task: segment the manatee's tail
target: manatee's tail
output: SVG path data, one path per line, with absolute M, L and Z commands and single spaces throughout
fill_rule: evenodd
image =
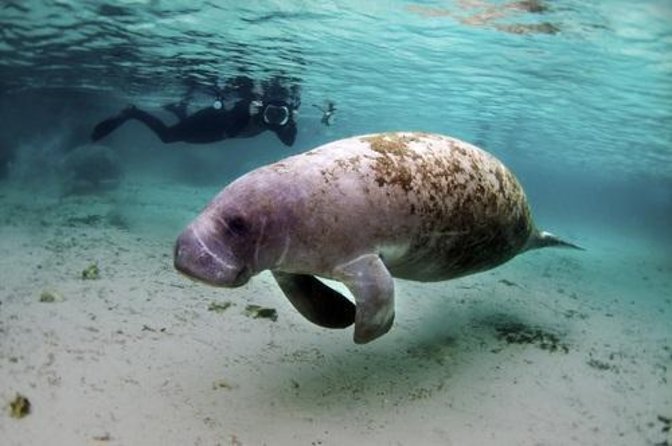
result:
M 581 250 L 585 250 L 584 248 L 565 241 L 550 233 L 545 231 L 535 231 L 530 238 L 527 243 L 525 250 L 529 250 L 550 247 L 560 247 Z

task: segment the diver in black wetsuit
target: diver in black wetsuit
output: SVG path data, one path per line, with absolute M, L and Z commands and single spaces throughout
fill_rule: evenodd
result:
M 273 131 L 285 145 L 290 146 L 294 143 L 297 132 L 295 116 L 299 107 L 298 88 L 294 88 L 290 91 L 280 85 L 276 79 L 266 85 L 262 98 L 257 98 L 252 94 L 251 81 L 240 92 L 240 98 L 230 111 L 225 108 L 221 97 L 217 98 L 212 107 L 200 110 L 190 115 L 186 115 L 186 104 L 173 105 L 166 108 L 177 116 L 178 122 L 170 127 L 158 118 L 133 106 L 122 111 L 119 115 L 106 119 L 95 126 L 91 139 L 95 142 L 111 133 L 130 119 L 135 119 L 145 124 L 165 143 L 181 142 L 196 143 L 210 143 L 230 138 L 245 138 L 255 136 L 267 130 Z

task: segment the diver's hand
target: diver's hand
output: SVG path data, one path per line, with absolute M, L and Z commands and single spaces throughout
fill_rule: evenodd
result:
M 263 104 L 261 101 L 256 100 L 250 102 L 249 110 L 249 114 L 252 115 L 257 115 L 259 112 Z

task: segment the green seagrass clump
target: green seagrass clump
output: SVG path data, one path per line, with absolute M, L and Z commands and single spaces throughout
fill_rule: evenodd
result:
M 246 306 L 245 311 L 245 315 L 249 317 L 255 318 L 262 318 L 269 319 L 273 321 L 277 321 L 277 311 L 272 308 L 262 307 L 258 305 L 251 304 Z
M 92 263 L 92 264 L 82 271 L 82 279 L 85 280 L 96 280 L 100 278 L 100 272 L 97 263 Z
M 10 402 L 9 409 L 10 407 L 10 417 L 20 419 L 30 414 L 31 408 L 31 404 L 29 400 L 24 396 L 20 394 L 17 394 L 14 400 Z

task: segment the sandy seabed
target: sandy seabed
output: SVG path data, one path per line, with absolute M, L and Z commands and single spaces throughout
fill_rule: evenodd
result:
M 672 417 L 672 265 L 669 248 L 648 240 L 588 227 L 549 228 L 587 247 L 588 251 L 548 250 L 528 253 L 493 271 L 449 282 L 424 284 L 396 280 L 397 316 L 392 332 L 369 345 L 357 346 L 352 341 L 352 329 L 331 331 L 309 324 L 289 305 L 267 272 L 238 289 L 216 289 L 187 280 L 172 268 L 172 246 L 177 234 L 211 196 L 195 187 L 127 179 L 119 190 L 97 196 L 57 197 L 5 183 L 0 186 L 0 440 L 1 445 L 383 445 L 672 445 L 662 419 Z M 251 318 L 244 310 L 249 303 L 277 309 L 277 321 Z M 20 419 L 11 416 L 9 406 L 19 393 L 30 401 L 30 414 Z M 94 263 L 99 267 L 99 278 L 85 281 L 81 272 Z M 222 311 L 213 311 L 212 303 L 232 305 Z M 42 303 L 45 292 L 55 301 Z

